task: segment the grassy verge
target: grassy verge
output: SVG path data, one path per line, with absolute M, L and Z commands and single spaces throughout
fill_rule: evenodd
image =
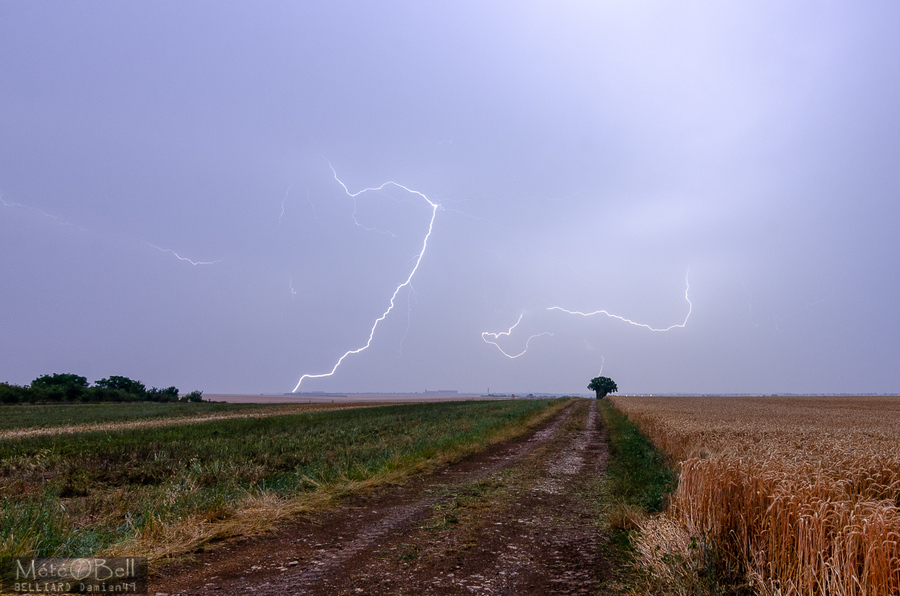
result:
M 609 456 L 606 474 L 601 487 L 604 520 L 609 532 L 608 555 L 622 571 L 622 581 L 633 590 L 642 580 L 640 571 L 635 564 L 635 559 L 631 536 L 637 530 L 639 522 L 647 516 L 662 511 L 667 494 L 674 490 L 676 477 L 662 452 L 658 451 L 623 413 L 613 407 L 609 400 L 598 400 L 598 408 L 608 432 Z
M 664 497 L 675 488 L 675 474 L 667 462 L 664 454 L 653 446 L 624 414 L 617 410 L 606 400 L 601 400 L 598 405 L 609 434 L 610 454 L 607 471 L 607 479 L 610 489 L 616 498 L 647 513 L 654 513 L 662 511 L 664 503 Z
M 277 519 L 298 511 L 327 505 L 347 494 L 401 478 L 478 450 L 492 442 L 515 436 L 563 407 L 566 402 L 549 400 L 523 400 L 498 402 L 453 402 L 405 405 L 257 418 L 243 418 L 188 425 L 8 439 L 0 443 L 0 556 L 84 556 L 95 553 L 145 555 L 155 558 L 184 553 L 216 537 L 262 530 Z

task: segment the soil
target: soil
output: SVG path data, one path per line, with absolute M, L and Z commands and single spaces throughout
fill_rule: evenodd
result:
M 577 400 L 545 425 L 518 439 L 503 443 L 428 475 L 362 495 L 348 497 L 337 508 L 292 519 L 270 534 L 227 540 L 197 554 L 192 562 L 164 567 L 150 580 L 150 595 L 287 594 L 332 595 L 465 594 L 607 594 L 613 588 L 613 569 L 603 556 L 604 537 L 599 527 L 600 481 L 608 458 L 606 434 L 594 400 Z

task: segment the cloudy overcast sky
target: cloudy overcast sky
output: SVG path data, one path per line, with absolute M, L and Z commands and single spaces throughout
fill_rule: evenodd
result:
M 92 380 L 117 375 L 214 394 L 304 391 L 586 392 L 587 381 L 601 372 L 617 381 L 621 392 L 900 392 L 900 5 L 893 2 L 0 2 L 0 380 L 24 385 L 43 373 L 73 372 Z

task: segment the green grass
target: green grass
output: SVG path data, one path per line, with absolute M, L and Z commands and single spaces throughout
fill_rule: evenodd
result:
M 417 469 L 450 453 L 462 453 L 480 446 L 509 427 L 521 425 L 555 403 L 551 400 L 454 402 L 377 407 L 258 418 L 245 418 L 157 428 L 101 431 L 0 440 L 0 556 L 86 556 L 137 536 L 165 535 L 165 528 L 192 520 L 202 524 L 230 518 L 248 498 L 265 496 L 284 499 L 324 490 L 339 494 L 351 485 L 398 470 Z
M 249 411 L 266 407 L 255 404 L 236 404 L 203 402 L 199 403 L 177 403 L 132 402 L 126 403 L 58 404 L 23 405 L 5 405 L 0 408 L 0 431 L 85 424 L 184 417 L 217 413 Z
M 598 405 L 609 434 L 610 456 L 607 471 L 607 478 L 609 489 L 617 500 L 639 508 L 648 513 L 660 512 L 664 504 L 664 496 L 674 490 L 676 475 L 667 462 L 664 454 L 653 446 L 624 414 L 614 408 L 608 400 L 600 400 Z
M 634 582 L 636 570 L 631 542 L 630 533 L 636 529 L 636 520 L 648 514 L 661 511 L 667 494 L 675 490 L 676 474 L 668 464 L 664 454 L 653 446 L 630 420 L 606 399 L 598 400 L 598 408 L 608 432 L 609 456 L 606 474 L 602 481 L 599 493 L 609 537 L 607 555 L 617 563 L 623 580 L 628 584 Z

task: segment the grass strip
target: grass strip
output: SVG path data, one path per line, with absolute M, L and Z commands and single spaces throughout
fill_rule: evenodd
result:
M 268 417 L 221 420 L 197 424 L 20 438 L 0 442 L 0 556 L 85 556 L 93 554 L 146 555 L 156 558 L 181 554 L 219 537 L 267 529 L 276 520 L 299 511 L 326 506 L 348 494 L 402 479 L 523 432 L 566 405 L 562 399 L 414 404 Z
M 664 504 L 664 497 L 674 490 L 676 477 L 663 452 L 655 448 L 650 441 L 641 434 L 637 427 L 625 414 L 614 408 L 608 400 L 600 400 L 598 406 L 609 434 L 610 456 L 607 471 L 607 477 L 610 489 L 616 498 L 647 513 L 656 513 L 662 511 Z
M 648 515 L 662 511 L 666 496 L 674 490 L 677 476 L 669 465 L 663 452 L 659 451 L 641 434 L 636 425 L 606 399 L 600 399 L 597 404 L 608 433 L 609 455 L 606 472 L 601 488 L 604 521 L 609 533 L 607 555 L 617 563 L 622 572 L 622 580 L 633 587 L 638 575 L 631 538 L 631 533 L 637 530 L 639 521 Z

